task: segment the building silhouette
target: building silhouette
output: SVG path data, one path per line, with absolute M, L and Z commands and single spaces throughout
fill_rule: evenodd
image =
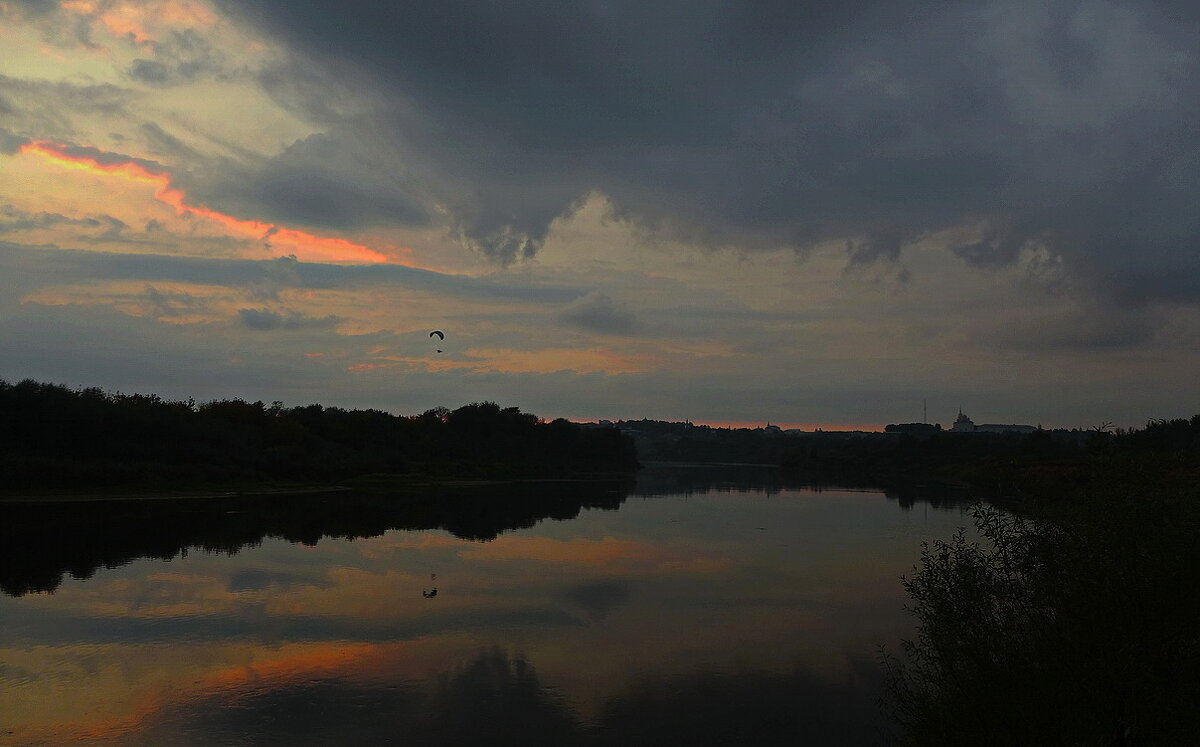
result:
M 976 425 L 969 417 L 964 414 L 960 408 L 956 419 L 949 432 L 958 433 L 1032 433 L 1038 430 L 1037 426 L 1018 424 L 1001 424 L 989 423 Z

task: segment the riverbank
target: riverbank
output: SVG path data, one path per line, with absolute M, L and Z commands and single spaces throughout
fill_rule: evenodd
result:
M 306 486 L 302 487 L 262 487 L 224 490 L 216 489 L 170 490 L 149 491 L 141 490 L 114 491 L 99 493 L 88 493 L 61 491 L 31 494 L 0 494 L 0 504 L 43 503 L 84 503 L 130 501 L 160 501 L 203 500 L 246 497 L 276 497 L 344 492 L 353 489 L 346 486 Z
M 330 494 L 352 492 L 401 494 L 429 490 L 453 490 L 520 485 L 568 483 L 626 482 L 633 479 L 634 474 L 613 472 L 591 472 L 534 478 L 472 478 L 448 476 L 375 474 L 348 479 L 334 485 L 249 485 L 234 487 L 207 487 L 160 489 L 137 486 L 100 492 L 84 492 L 65 490 L 0 494 L 0 504 L 41 503 L 91 503 L 100 502 L 208 500 L 238 498 L 268 498 Z

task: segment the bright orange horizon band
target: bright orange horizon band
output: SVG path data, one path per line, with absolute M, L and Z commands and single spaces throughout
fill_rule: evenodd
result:
M 814 431 L 818 430 L 827 431 L 883 431 L 884 426 L 876 424 L 849 424 L 811 423 L 787 423 L 770 421 L 770 425 L 776 426 L 784 430 L 795 429 L 806 431 Z M 713 428 L 729 428 L 733 429 L 744 428 L 752 429 L 763 428 L 769 424 L 765 421 L 744 422 L 698 421 L 692 421 L 694 425 L 706 425 Z
M 189 204 L 183 191 L 172 185 L 171 175 L 166 169 L 158 170 L 130 158 L 110 163 L 101 162 L 100 155 L 113 155 L 96 151 L 96 155 L 78 155 L 67 152 L 68 146 L 46 140 L 36 140 L 21 146 L 20 152 L 35 155 L 58 166 L 105 176 L 112 176 L 155 186 L 154 198 L 174 208 L 178 215 L 192 215 L 217 223 L 232 233 L 288 246 L 317 258 L 334 261 L 383 263 L 389 261 L 388 257 L 365 246 L 338 238 L 325 238 L 275 224 L 236 218 L 200 205 Z
M 778 427 L 783 430 L 797 429 L 808 432 L 820 431 L 850 431 L 883 432 L 885 426 L 874 424 L 844 424 L 816 423 L 786 423 L 770 421 L 770 425 Z M 700 421 L 694 420 L 690 423 L 696 426 L 707 426 L 712 428 L 731 429 L 759 429 L 768 426 L 768 421 Z M 583 418 L 575 422 L 599 422 L 599 418 Z M 685 421 L 658 421 L 679 423 Z M 611 417 L 606 419 L 615 422 Z

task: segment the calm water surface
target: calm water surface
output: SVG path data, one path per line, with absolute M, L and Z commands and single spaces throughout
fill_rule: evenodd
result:
M 633 485 L 568 483 L 484 489 L 411 498 L 342 494 L 206 501 L 0 507 L 0 744 L 103 744 L 880 744 L 878 646 L 893 648 L 913 630 L 899 576 L 912 570 L 922 541 L 948 537 L 971 520 L 961 505 L 867 491 L 786 487 L 767 472 L 654 468 Z

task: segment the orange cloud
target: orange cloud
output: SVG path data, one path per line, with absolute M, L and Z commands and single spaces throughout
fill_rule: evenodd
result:
M 301 231 L 265 222 L 240 219 L 200 205 L 189 204 L 183 191 L 172 185 L 171 173 L 156 164 L 91 148 L 79 148 L 40 139 L 23 145 L 20 152 L 36 156 L 56 166 L 153 186 L 156 199 L 174 208 L 177 214 L 194 216 L 219 225 L 229 233 L 268 242 L 274 247 L 282 246 L 301 259 L 314 261 L 387 263 L 389 257 L 366 247 L 344 239 L 320 237 Z
M 212 26 L 218 18 L 211 10 L 201 4 L 182 0 L 170 0 L 158 3 L 132 2 L 108 2 L 100 3 L 89 0 L 62 0 L 60 8 L 77 15 L 96 20 L 114 36 L 126 38 L 139 45 L 151 44 L 164 32 L 172 29 L 206 27 Z

